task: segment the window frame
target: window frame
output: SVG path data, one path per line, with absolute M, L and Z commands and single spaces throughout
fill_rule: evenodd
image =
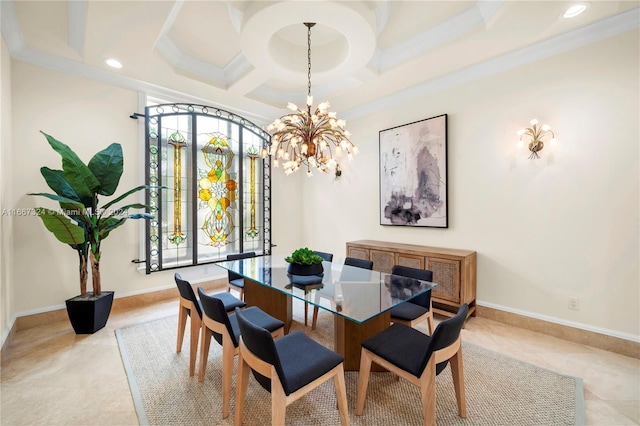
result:
M 244 140 L 245 131 L 250 132 L 261 140 L 263 148 L 269 147 L 272 137 L 262 128 L 244 117 L 217 107 L 185 102 L 159 103 L 149 102 L 145 108 L 145 128 L 144 133 L 145 184 L 158 187 L 162 182 L 162 160 L 157 157 L 155 164 L 155 174 L 156 182 L 151 182 L 153 170 L 151 148 L 155 145 L 158 149 L 156 155 L 160 158 L 163 147 L 162 134 L 162 117 L 181 115 L 189 116 L 191 141 L 190 155 L 192 155 L 191 168 L 184 173 L 191 177 L 191 186 L 186 190 L 192 193 L 190 204 L 191 211 L 190 218 L 194 228 L 191 232 L 191 236 L 194 240 L 192 247 L 191 262 L 183 264 L 163 267 L 162 240 L 168 237 L 169 231 L 163 233 L 161 208 L 163 193 L 172 189 L 151 188 L 145 191 L 145 204 L 151 206 L 154 219 L 145 221 L 144 238 L 145 270 L 146 274 L 156 272 L 210 264 L 225 259 L 226 255 L 204 261 L 198 261 L 198 239 L 197 216 L 199 200 L 197 196 L 198 169 L 196 159 L 198 151 L 196 147 L 198 132 L 196 125 L 198 116 L 206 116 L 227 122 L 227 134 L 232 125 L 238 125 L 238 151 L 233 152 L 241 158 L 237 177 L 240 209 L 238 229 L 240 253 L 244 251 L 244 234 L 249 225 L 245 223 L 243 205 L 245 186 L 242 162 L 247 161 Z M 263 159 L 259 154 L 257 160 L 262 164 L 262 198 L 256 207 L 262 206 L 262 224 L 261 228 L 262 246 L 261 254 L 271 255 L 271 163 L 268 156 Z M 152 227 L 157 227 L 156 241 L 152 240 Z M 157 143 L 150 142 L 157 137 Z

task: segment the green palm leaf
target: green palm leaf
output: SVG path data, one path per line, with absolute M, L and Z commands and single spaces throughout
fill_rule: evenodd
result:
M 40 208 L 35 211 L 42 220 L 46 228 L 53 233 L 56 238 L 63 243 L 73 245 L 77 245 L 82 244 L 85 240 L 85 234 L 84 229 L 73 223 L 66 216 L 49 209 Z
M 83 199 L 91 198 L 92 194 L 96 192 L 100 187 L 100 183 L 91 171 L 70 147 L 41 131 L 53 149 L 61 155 L 64 174 L 67 181 Z
M 113 143 L 103 150 L 94 155 L 87 166 L 100 183 L 100 187 L 97 191 L 100 195 L 111 196 L 116 190 L 123 172 L 123 154 L 121 144 Z

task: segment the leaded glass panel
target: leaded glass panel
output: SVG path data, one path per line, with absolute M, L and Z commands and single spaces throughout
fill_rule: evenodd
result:
M 231 113 L 210 107 L 184 104 L 161 104 L 147 107 L 147 180 L 150 185 L 162 185 L 166 188 L 148 190 L 147 201 L 156 213 L 156 218 L 147 224 L 147 272 L 211 262 L 225 258 L 227 254 L 249 251 L 270 254 L 270 176 L 268 163 L 259 156 L 263 147 L 267 145 L 269 135 L 251 122 Z

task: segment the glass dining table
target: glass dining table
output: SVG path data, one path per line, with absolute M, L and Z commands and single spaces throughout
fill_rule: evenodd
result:
M 323 262 L 323 273 L 319 275 L 302 276 L 288 274 L 288 264 L 282 257 L 270 256 L 258 256 L 251 258 L 219 262 L 215 263 L 222 268 L 232 271 L 244 277 L 245 285 L 244 294 L 245 302 L 250 306 L 257 306 L 267 313 L 285 322 L 285 333 L 289 332 L 293 315 L 292 298 L 299 299 L 312 306 L 332 313 L 334 320 L 334 350 L 345 358 L 345 370 L 359 370 L 361 342 L 389 327 L 391 308 L 427 291 L 438 285 L 434 283 L 331 262 Z

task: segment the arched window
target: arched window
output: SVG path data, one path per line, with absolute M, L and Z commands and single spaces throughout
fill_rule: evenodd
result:
M 146 107 L 146 180 L 149 185 L 166 187 L 147 191 L 146 203 L 151 206 L 155 219 L 146 222 L 146 273 L 175 268 L 203 264 L 226 258 L 227 254 L 251 251 L 261 254 L 270 254 L 271 245 L 270 228 L 270 163 L 261 158 L 261 150 L 269 143 L 269 134 L 253 123 L 235 114 L 214 107 L 178 103 L 153 105 Z

